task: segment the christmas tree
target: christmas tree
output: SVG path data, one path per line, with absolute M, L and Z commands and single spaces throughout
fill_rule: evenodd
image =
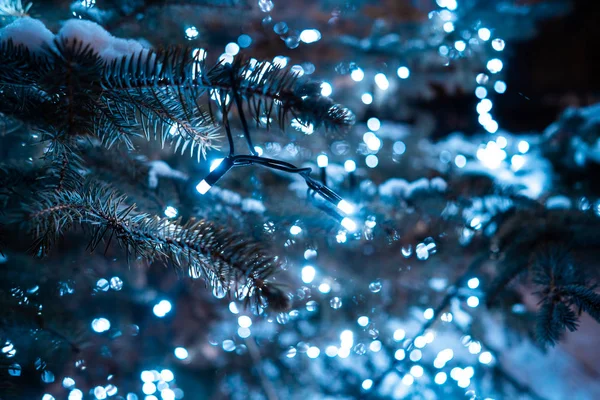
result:
M 503 123 L 518 125 L 512 111 L 515 92 L 524 97 L 508 72 L 517 48 L 539 36 L 540 26 L 570 17 L 581 4 L 560 0 L 517 1 L 455 0 L 339 0 L 52 1 L 27 4 L 17 0 L 0 1 L 0 399 L 340 399 L 363 398 L 390 399 L 592 399 L 600 397 L 595 349 L 600 319 L 597 258 L 600 241 L 600 202 L 594 176 L 600 160 L 600 107 L 589 101 L 562 108 L 547 128 L 508 132 Z

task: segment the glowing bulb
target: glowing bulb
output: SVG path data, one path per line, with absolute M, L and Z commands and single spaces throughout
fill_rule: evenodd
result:
M 423 315 L 425 319 L 430 320 L 434 317 L 434 310 L 431 308 L 429 308 L 425 310 Z
M 300 40 L 308 44 L 313 43 L 321 39 L 321 34 L 319 30 L 315 29 L 306 29 L 301 32 L 300 36 Z
M 164 211 L 165 216 L 169 218 L 173 218 L 177 216 L 178 215 L 178 211 L 175 207 L 171 206 L 167 206 Z
M 172 310 L 172 306 L 170 302 L 167 300 L 161 300 L 160 302 L 156 304 L 153 308 L 153 312 L 157 317 L 161 318 L 165 316 Z
M 518 154 L 511 156 L 511 168 L 515 171 L 517 171 L 523 167 L 525 163 L 525 157 L 519 154 Z
M 395 352 L 394 357 L 395 359 L 400 361 L 405 359 L 406 353 L 405 355 L 405 350 L 401 349 L 399 349 Z
M 357 82 L 359 82 L 363 80 L 365 75 L 363 70 L 360 68 L 355 68 L 351 73 L 351 79 Z
M 331 95 L 333 90 L 331 85 L 330 84 L 326 82 L 322 82 L 321 85 L 321 95 L 326 97 Z
M 318 288 L 320 292 L 325 294 L 330 293 L 331 289 L 331 286 L 327 283 L 321 283 Z
M 489 352 L 484 352 L 480 354 L 479 358 L 479 362 L 483 364 L 489 364 L 491 361 L 492 363 L 493 358 L 492 354 Z
M 479 298 L 475 296 L 469 296 L 467 300 L 467 305 L 472 308 L 476 308 L 479 304 Z
M 492 48 L 497 51 L 503 51 L 505 47 L 505 43 L 504 40 L 500 39 L 494 39 L 492 42 Z
M 92 328 L 95 332 L 100 333 L 108 331 L 110 329 L 111 325 L 109 320 L 105 318 L 97 318 L 92 321 Z
M 362 102 L 367 105 L 371 104 L 373 101 L 373 96 L 369 93 L 364 93 L 361 97 Z
M 454 45 L 457 51 L 461 52 L 465 50 L 466 48 L 466 44 L 464 41 L 460 40 L 461 41 L 456 41 Z
M 455 165 L 459 168 L 464 168 L 466 165 L 467 161 L 465 156 L 463 155 L 457 155 L 455 158 Z
M 454 31 L 455 29 L 454 24 L 451 22 L 447 22 L 443 24 L 443 29 L 446 33 L 450 33 Z
M 373 385 L 373 381 L 371 379 L 367 379 L 363 381 L 361 387 L 365 390 L 369 390 L 371 389 Z
M 494 84 L 494 88 L 497 93 L 502 94 L 506 92 L 507 88 L 507 86 L 505 82 L 503 81 L 498 81 Z
M 210 190 L 211 186 L 203 179 L 196 187 L 196 189 L 199 193 L 203 195 L 205 194 Z
M 480 101 L 477 105 L 476 109 L 479 114 L 487 113 L 491 110 L 493 106 L 493 102 L 489 99 L 485 98 Z
M 495 58 L 488 61 L 487 66 L 488 70 L 492 73 L 495 74 L 503 70 L 503 62 L 499 59 Z
M 523 140 L 518 143 L 518 149 L 520 153 L 524 154 L 528 152 L 530 147 L 529 143 L 527 141 Z
M 357 322 L 360 326 L 365 327 L 369 324 L 369 318 L 366 316 L 362 316 L 358 318 Z
M 344 330 L 340 335 L 341 347 L 344 348 L 350 348 L 352 347 L 354 342 L 353 339 L 353 332 L 349 330 Z
M 233 42 L 230 43 L 225 46 L 225 50 L 226 54 L 233 56 L 237 55 L 239 52 L 240 48 L 238 44 Z
M 297 235 L 301 233 L 302 232 L 302 228 L 300 226 L 294 225 L 291 227 L 290 228 L 290 234 L 295 235 Z
M 211 163 L 209 170 L 211 172 L 215 169 L 221 164 L 224 159 L 223 158 L 220 158 L 213 160 Z
M 378 164 L 378 157 L 372 154 L 367 156 L 365 160 L 366 164 L 369 168 L 375 168 Z M 374 148 L 374 145 L 371 141 L 368 145 L 369 148 L 374 151 L 378 149 L 380 146 L 380 142 L 378 138 L 377 148 Z M 369 144 L 373 144 L 373 146 L 369 146 Z
M 177 347 L 176 349 L 175 347 L 174 353 L 175 357 L 181 360 L 188 358 L 189 354 L 187 350 L 183 347 Z
M 381 125 L 380 119 L 373 117 L 367 121 L 367 126 L 370 130 L 374 132 L 380 129 Z
M 356 169 L 356 163 L 352 160 L 347 160 L 344 164 L 344 169 L 345 167 L 346 172 L 350 173 L 355 171 Z
M 475 289 L 480 286 L 479 285 L 480 283 L 478 278 L 472 278 L 468 280 L 467 284 L 470 289 Z
M 252 325 L 252 321 L 251 318 L 245 315 L 241 315 L 243 316 L 238 317 L 238 325 L 243 328 L 248 328 Z
M 441 372 L 437 373 L 434 379 L 434 380 L 436 384 L 440 385 L 444 384 L 447 380 L 447 374 L 444 372 Z
M 354 211 L 354 206 L 346 201 L 342 199 L 342 201 L 341 199 L 337 205 L 337 208 L 341 210 L 343 212 L 347 214 L 352 214 Z
M 475 94 L 477 98 L 482 99 L 486 97 L 488 93 L 486 88 L 481 86 L 480 86 L 476 88 L 475 93 Z
M 406 336 L 406 334 L 404 330 L 402 329 L 396 329 L 393 334 L 393 338 L 395 341 L 399 341 L 403 340 Z
M 381 73 L 377 73 L 379 74 L 376 74 L 374 79 L 377 86 L 382 90 L 387 90 L 389 87 L 389 82 L 385 74 Z
M 317 163 L 319 168 L 324 168 L 328 166 L 328 157 L 329 156 L 322 154 L 317 157 Z
M 303 282 L 308 284 L 312 282 L 314 279 L 316 274 L 316 270 L 311 266 L 305 266 L 304 268 L 303 266 L 301 273 L 301 277 Z
M 491 37 L 491 32 L 489 29 L 485 28 L 480 28 L 478 31 L 478 36 L 484 41 L 488 41 Z
M 410 75 L 410 71 L 408 67 L 404 66 L 402 66 L 398 68 L 397 73 L 398 77 L 402 79 L 408 79 Z
M 341 222 L 341 225 L 350 232 L 354 232 L 357 228 L 357 226 L 355 222 L 351 219 L 347 217 L 344 217 Z

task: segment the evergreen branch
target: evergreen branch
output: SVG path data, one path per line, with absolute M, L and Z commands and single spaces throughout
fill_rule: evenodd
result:
M 185 224 L 136 212 L 135 205 L 126 206 L 126 198 L 105 187 L 91 185 L 83 189 L 70 191 L 42 193 L 42 198 L 27 210 L 27 219 L 32 226 L 36 239 L 33 249 L 40 255 L 46 255 L 53 243 L 69 228 L 78 225 L 89 231 L 91 237 L 89 248 L 93 251 L 104 241 L 108 247 L 113 237 L 129 256 L 140 257 L 149 261 L 157 260 L 170 263 L 180 268 L 187 267 L 193 276 L 202 276 L 216 290 L 233 291 L 236 297 L 261 304 L 264 298 L 272 309 L 284 309 L 288 307 L 289 299 L 281 287 L 270 280 L 280 267 L 279 259 L 268 254 L 259 243 L 246 240 L 242 235 L 236 234 L 205 220 L 191 221 Z

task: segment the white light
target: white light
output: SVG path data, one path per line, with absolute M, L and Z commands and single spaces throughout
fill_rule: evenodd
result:
M 290 226 L 290 231 L 289 229 L 291 235 L 297 235 L 301 233 L 302 232 L 302 228 L 300 226 L 294 225 L 291 228 Z
M 505 149 L 508 144 L 508 143 L 507 139 L 503 136 L 498 136 L 496 140 L 496 142 L 500 148 Z
M 420 348 L 422 348 L 426 346 L 427 342 L 426 338 L 423 336 L 418 336 L 414 339 L 414 343 L 415 347 Z
M 109 320 L 105 318 L 97 318 L 93 320 L 91 324 L 92 328 L 95 332 L 100 333 L 108 331 L 110 329 L 111 325 Z
M 369 168 L 373 168 L 377 167 L 378 163 L 378 158 L 376 155 L 370 154 L 372 155 L 368 155 L 365 160 L 366 164 Z
M 144 394 L 149 395 L 150 395 L 156 392 L 156 387 L 154 383 L 150 382 L 147 382 L 143 384 L 142 390 Z
M 319 168 L 324 168 L 328 166 L 328 157 L 329 156 L 322 154 L 317 157 L 317 163 Z
M 454 31 L 455 29 L 454 24 L 451 22 L 447 22 L 443 24 L 443 29 L 446 33 L 450 33 Z
M 422 353 L 420 350 L 416 349 L 412 351 L 411 352 L 409 356 L 409 357 L 411 361 L 416 362 L 422 359 Z
M 425 319 L 430 320 L 434 317 L 434 310 L 431 308 L 429 308 L 425 310 L 423 315 Z
M 261 147 L 257 146 L 255 146 L 254 149 L 258 156 L 262 156 L 263 154 L 263 149 Z
M 240 49 L 239 45 L 237 43 L 231 42 L 226 45 L 225 50 L 226 53 L 232 56 L 234 56 L 238 54 Z
M 140 376 L 142 381 L 145 382 L 153 382 L 154 380 L 154 373 L 153 375 L 152 371 L 144 370 L 146 371 L 142 371 L 141 376 Z
M 371 379 L 367 379 L 363 381 L 361 385 L 364 390 L 370 390 L 373 385 L 373 381 Z
M 494 84 L 494 88 L 497 93 L 502 94 L 506 92 L 507 88 L 507 86 L 505 82 L 503 81 L 498 81 Z
M 404 349 L 398 349 L 395 353 L 394 355 L 395 359 L 400 361 L 405 359 L 406 354 Z
M 178 210 L 172 206 L 167 206 L 164 211 L 165 216 L 169 218 L 173 218 L 177 216 L 178 214 Z
M 466 48 L 466 44 L 464 41 L 460 40 L 458 41 L 456 41 L 454 45 L 457 51 L 458 50 L 460 52 L 464 51 Z
M 252 325 L 252 321 L 250 317 L 243 315 L 239 317 L 238 318 L 238 325 L 243 328 L 248 328 Z
M 467 161 L 465 156 L 463 155 L 457 155 L 455 158 L 455 163 L 458 168 L 464 168 L 466 165 Z
M 181 360 L 187 359 L 189 354 L 188 351 L 183 347 L 177 347 L 176 349 L 175 347 L 174 353 L 175 357 Z
M 492 46 L 494 50 L 499 51 L 503 51 L 505 47 L 505 43 L 504 40 L 500 39 L 494 39 L 492 42 Z
M 374 132 L 380 129 L 381 125 L 380 119 L 373 117 L 367 121 L 367 126 L 370 130 Z
M 468 351 L 472 354 L 479 354 L 481 351 L 482 347 L 480 343 L 476 341 L 474 341 L 470 343 L 468 347 Z
M 347 214 L 352 214 L 354 211 L 354 206 L 351 204 L 342 199 L 337 205 L 337 208 L 341 210 L 343 212 Z
M 458 6 L 457 1 L 455 0 L 446 0 L 445 2 L 445 6 L 448 10 L 455 11 Z
M 55 397 L 50 394 L 47 394 L 47 393 L 43 395 L 42 400 L 55 400 Z
M 398 329 L 394 331 L 393 335 L 393 339 L 398 342 L 399 341 L 403 340 L 406 336 L 406 334 L 404 330 L 402 329 Z
M 311 266 L 305 266 L 304 268 L 303 266 L 301 273 L 302 281 L 305 283 L 311 283 L 314 279 L 316 274 L 316 270 Z
M 478 36 L 484 41 L 488 41 L 491 37 L 491 32 L 489 29 L 485 28 L 480 28 L 478 31 Z
M 325 353 L 328 357 L 335 357 L 338 353 L 338 348 L 335 346 L 331 345 L 326 348 Z
M 356 163 L 352 160 L 347 160 L 346 162 L 345 160 L 344 167 L 347 173 L 354 172 L 356 169 Z
M 360 316 L 357 321 L 360 326 L 365 327 L 369 324 L 369 318 L 366 316 Z
M 495 74 L 503 70 L 503 62 L 499 59 L 495 58 L 488 61 L 487 65 L 487 69 L 492 73 Z
M 364 78 L 364 73 L 362 69 L 360 68 L 355 68 L 351 73 L 351 79 L 357 82 L 359 82 L 363 80 Z
M 523 140 L 518 143 L 518 148 L 519 152 L 524 154 L 528 152 L 530 147 L 529 143 L 527 141 Z
M 491 361 L 492 363 L 493 358 L 492 354 L 489 352 L 484 352 L 480 354 L 479 358 L 479 362 L 483 364 L 489 364 Z
M 167 300 L 161 300 L 160 302 L 153 307 L 153 311 L 156 316 L 160 318 L 164 317 L 165 315 L 171 311 L 172 307 L 171 303 Z
M 381 350 L 382 346 L 382 345 L 381 341 L 377 340 L 374 341 L 370 343 L 369 349 L 373 352 L 378 352 Z
M 197 28 L 192 26 L 185 29 L 185 35 L 187 39 L 191 40 L 197 38 L 199 34 L 199 32 Z
M 464 367 L 463 372 L 462 379 L 466 379 L 465 378 L 469 379 L 473 377 L 474 375 L 474 368 L 471 366 L 469 366 L 465 368 Z
M 526 160 L 524 156 L 517 154 L 511 157 L 511 167 L 514 171 L 518 171 L 520 169 L 524 166 Z
M 493 133 L 492 134 L 497 132 L 499 128 L 499 126 L 497 122 L 493 120 L 491 120 L 484 125 L 484 127 L 489 133 Z
M 419 365 L 415 365 L 410 368 L 410 374 L 417 378 L 423 376 L 424 370 L 422 369 L 424 368 Z
M 454 369 L 453 367 L 450 373 L 451 378 L 456 381 L 460 380 L 463 376 L 463 372 L 462 368 L 458 367 L 455 367 Z
M 233 56 L 230 54 L 224 53 L 219 57 L 219 61 L 223 64 L 232 64 L 233 62 Z M 226 103 L 230 102 L 227 99 L 226 98 Z
M 410 71 L 408 67 L 404 66 L 402 66 L 398 68 L 397 73 L 398 77 L 402 79 L 408 79 L 410 75 Z
M 414 382 L 414 378 L 412 375 L 406 374 L 402 379 L 402 383 L 408 386 L 412 385 Z
M 239 312 L 239 311 L 238 307 L 236 303 L 232 301 L 229 305 L 229 309 L 232 314 L 238 314 Z
M 287 66 L 288 62 L 288 57 L 282 56 L 275 56 L 273 59 L 273 65 L 279 68 L 284 68 Z
M 366 143 L 369 150 L 374 151 L 378 151 L 380 148 L 382 144 L 381 140 L 373 134 L 373 136 L 368 139 Z M 367 164 L 369 164 L 368 162 L 367 160 Z M 373 167 L 370 168 L 374 168 L 374 165 Z
M 239 327 L 237 332 L 240 337 L 246 339 L 244 338 L 248 338 L 250 336 L 251 332 L 249 328 L 247 328 Z
M 367 105 L 371 104 L 373 101 L 373 96 L 369 93 L 364 93 L 361 97 L 362 102 Z
M 375 75 L 374 79 L 377 86 L 382 90 L 387 90 L 389 87 L 389 82 L 385 74 L 381 73 L 379 73 Z
M 341 224 L 344 228 L 350 232 L 354 232 L 357 228 L 357 226 L 355 222 L 351 219 L 347 217 L 344 217 L 341 222 Z
M 480 282 L 478 278 L 472 278 L 468 280 L 467 284 L 470 289 L 475 289 L 478 287 L 479 287 Z
M 331 85 L 330 84 L 326 82 L 322 82 L 321 85 L 321 95 L 326 97 L 331 95 L 333 90 Z
M 223 158 L 219 158 L 217 159 L 216 159 L 211 162 L 210 169 L 209 169 L 211 173 L 214 170 L 221 164 L 224 159 Z
M 353 337 L 353 332 L 350 330 L 343 330 L 340 335 L 341 347 L 344 348 L 350 348 L 352 347 L 354 342 Z
M 492 121 L 493 121 L 493 117 L 489 113 L 485 112 L 487 113 L 481 113 L 478 118 L 479 123 L 483 126 L 487 125 L 488 124 Z
M 308 44 L 313 43 L 321 39 L 321 34 L 319 30 L 315 29 L 306 29 L 301 32 L 300 36 L 300 40 Z
M 167 382 L 173 381 L 174 379 L 174 375 L 172 371 L 168 369 L 163 369 L 160 374 L 162 379 L 163 380 Z
M 479 304 L 479 298 L 475 296 L 469 296 L 467 300 L 467 305 L 472 308 L 474 308 L 478 306 Z
M 440 385 L 444 384 L 447 380 L 447 374 L 444 372 L 440 372 L 438 373 L 437 373 L 434 379 L 436 384 Z
M 396 141 L 393 145 L 393 152 L 397 154 L 404 154 L 406 150 L 406 146 L 404 142 L 400 141 Z
M 199 193 L 203 195 L 207 193 L 210 190 L 211 186 L 203 179 L 196 187 L 196 189 Z
M 487 113 L 491 110 L 493 106 L 493 102 L 489 99 L 485 98 L 487 99 L 482 99 L 477 105 L 476 109 L 479 114 Z
M 341 348 L 338 353 L 337 356 L 343 359 L 347 358 L 350 354 L 350 348 Z
M 309 347 L 306 353 L 309 358 L 313 359 L 317 358 L 320 354 L 320 350 L 318 347 L 312 346 L 313 347 Z
M 174 391 L 173 390 L 169 388 L 166 388 L 161 391 L 161 396 L 163 400 L 175 400 L 176 396 Z
M 331 286 L 327 283 L 321 283 L 318 288 L 320 292 L 326 294 L 330 292 L 331 290 Z
M 476 88 L 475 93 L 475 94 L 477 98 L 482 99 L 486 97 L 488 93 L 486 88 L 481 86 L 480 86 Z
M 454 354 L 452 349 L 448 348 L 439 352 L 437 356 L 437 359 L 439 359 L 444 362 L 444 363 L 449 361 L 453 358 Z

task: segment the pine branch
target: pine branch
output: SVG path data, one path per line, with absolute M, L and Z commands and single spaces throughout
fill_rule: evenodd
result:
M 41 199 L 27 209 L 27 218 L 36 239 L 33 249 L 38 255 L 45 255 L 64 232 L 75 226 L 81 226 L 90 236 L 89 248 L 93 251 L 104 241 L 108 249 L 113 237 L 129 256 L 154 261 L 168 262 L 179 268 L 188 268 L 192 275 L 201 276 L 216 290 L 233 291 L 234 296 L 261 305 L 265 298 L 270 307 L 277 310 L 288 308 L 289 299 L 281 287 L 274 283 L 272 278 L 281 265 L 279 259 L 270 255 L 260 244 L 247 240 L 241 235 L 229 231 L 205 220 L 191 221 L 186 224 L 137 212 L 135 205 L 126 206 L 126 198 L 103 186 L 92 185 L 79 190 L 43 193 Z

